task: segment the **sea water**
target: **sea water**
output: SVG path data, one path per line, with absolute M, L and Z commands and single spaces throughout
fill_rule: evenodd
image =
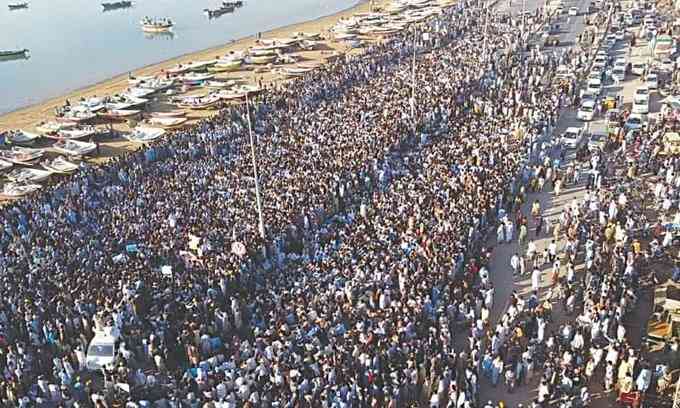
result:
M 103 11 L 100 0 L 29 0 L 29 9 L 9 10 L 6 2 L 0 4 L 0 50 L 30 49 L 30 57 L 24 60 L 0 61 L 0 114 L 45 100 L 144 66 L 192 52 L 224 44 L 237 39 L 287 25 L 306 21 L 341 11 L 357 4 L 360 0 L 244 0 L 244 5 L 233 12 L 210 20 L 204 12 L 205 8 L 216 9 L 222 0 L 133 0 L 132 8 Z M 150 35 L 142 32 L 139 21 L 145 16 L 170 18 L 176 23 L 171 35 Z

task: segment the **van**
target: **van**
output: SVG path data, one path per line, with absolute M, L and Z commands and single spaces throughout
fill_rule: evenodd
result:
M 633 98 L 632 113 L 643 114 L 649 114 L 649 96 L 636 96 Z
M 86 357 L 86 366 L 88 370 L 97 371 L 114 363 L 118 354 L 118 348 L 120 340 L 120 333 L 115 327 L 108 327 L 101 331 L 96 331 L 95 334 L 88 347 Z
M 577 113 L 577 119 L 584 121 L 589 121 L 593 120 L 594 116 L 595 100 L 585 100 L 581 105 Z
M 594 95 L 598 95 L 601 93 L 602 89 L 602 83 L 600 79 L 597 79 L 593 78 L 588 81 L 586 88 L 587 93 L 590 93 Z

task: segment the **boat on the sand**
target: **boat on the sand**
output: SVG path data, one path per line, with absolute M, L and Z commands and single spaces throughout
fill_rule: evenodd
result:
M 139 126 L 132 130 L 132 132 L 127 134 L 123 134 L 124 138 L 130 141 L 140 143 L 148 143 L 153 141 L 157 139 L 166 133 L 166 130 L 161 128 L 147 127 Z
M 155 112 L 151 113 L 151 117 L 166 118 L 181 117 L 185 117 L 187 113 L 183 110 L 171 110 L 173 111 L 161 112 Z
M 191 96 L 182 98 L 178 100 L 177 105 L 182 108 L 187 108 L 195 110 L 202 110 L 214 108 L 219 102 L 220 98 L 213 95 L 207 95 L 205 96 Z
M 9 169 L 13 167 L 13 163 L 5 160 L 0 159 L 0 171 Z
M 44 154 L 44 149 L 36 149 L 32 148 L 20 147 L 15 146 L 10 150 L 4 150 L 0 151 L 0 158 L 15 164 L 24 165 L 31 165 L 33 161 L 41 158 Z
M 65 154 L 69 156 L 81 156 L 89 154 L 95 151 L 98 146 L 94 143 L 84 142 L 68 139 L 70 140 L 61 140 L 55 143 L 52 148 L 59 153 Z
M 55 133 L 63 129 L 67 129 L 75 127 L 78 124 L 74 122 L 61 122 L 51 121 L 49 122 L 42 123 L 36 126 L 36 130 L 40 133 L 45 134 Z
M 21 168 L 15 168 L 5 175 L 10 181 L 22 183 L 27 183 L 25 182 L 33 183 L 42 181 L 48 178 L 52 173 L 51 171 L 32 168 L 23 167 Z
M 97 129 L 93 126 L 83 126 L 69 129 L 65 129 L 61 130 L 54 134 L 49 134 L 45 135 L 45 137 L 56 140 L 80 139 L 83 138 L 93 136 L 97 133 Z
M 41 137 L 41 135 L 34 133 L 29 132 L 22 130 L 12 131 L 6 134 L 6 140 L 10 143 L 16 145 L 31 145 L 35 143 L 35 141 Z
M 122 119 L 126 119 L 138 115 L 141 111 L 137 109 L 110 109 L 98 114 L 100 117 L 111 120 Z
M 28 184 L 10 183 L 6 183 L 0 191 L 0 199 L 18 199 L 38 190 L 43 186 L 36 184 Z
M 156 117 L 151 117 L 148 121 L 148 123 L 154 126 L 158 126 L 162 128 L 175 128 L 183 126 L 189 119 L 185 117 L 168 117 L 164 118 Z
M 45 169 L 54 173 L 69 174 L 74 173 L 78 169 L 78 165 L 74 163 L 70 162 L 62 156 L 58 156 L 51 160 L 47 160 L 41 163 L 41 166 Z
M 189 85 L 198 85 L 206 81 L 210 80 L 214 78 L 214 74 L 204 73 L 198 73 L 192 72 L 179 77 L 179 80 L 183 83 Z

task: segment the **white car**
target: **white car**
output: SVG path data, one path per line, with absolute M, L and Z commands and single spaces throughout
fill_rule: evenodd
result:
M 568 127 L 564 133 L 562 139 L 563 144 L 568 148 L 574 149 L 578 147 L 581 142 L 582 137 L 583 133 L 581 128 L 572 127 Z
M 633 98 L 633 102 L 632 109 L 632 113 L 637 114 L 649 114 L 649 96 L 638 96 Z
M 587 84 L 586 89 L 587 92 L 592 94 L 595 95 L 600 95 L 602 90 L 602 83 L 600 79 L 590 79 Z
M 660 62 L 659 67 L 661 70 L 666 72 L 671 73 L 675 70 L 675 61 L 672 60 L 668 58 L 666 58 Z
M 606 141 L 606 135 L 598 132 L 598 133 L 592 133 L 588 142 L 587 146 L 590 151 L 600 150 L 604 150 L 605 145 Z
M 643 118 L 641 114 L 637 114 L 633 113 L 631 114 L 630 114 L 627 120 L 624 124 L 624 130 L 626 131 L 638 129 L 642 128 L 642 127 L 644 123 Z
M 643 86 L 635 89 L 633 97 L 635 97 L 634 98 L 643 96 L 645 97 L 649 97 L 650 93 L 649 89 L 645 86 Z
M 651 73 L 647 75 L 646 84 L 649 90 L 654 90 L 658 89 L 658 77 L 655 73 Z
M 578 16 L 579 12 L 579 9 L 576 7 L 573 7 L 569 8 L 568 14 L 571 16 Z
M 118 344 L 120 336 L 118 330 L 114 328 L 106 328 L 113 330 L 97 331 L 95 334 L 88 347 L 86 357 L 86 365 L 89 370 L 97 371 L 114 363 L 118 350 Z
M 632 64 L 632 66 L 631 71 L 633 75 L 639 76 L 643 76 L 646 66 L 646 64 L 641 62 L 636 62 Z
M 590 121 L 594 119 L 595 103 L 597 103 L 593 100 L 587 100 L 582 102 L 580 107 L 577 113 L 577 119 L 584 121 Z
M 625 79 L 625 69 L 619 66 L 620 67 L 615 67 L 612 71 L 612 79 L 619 82 L 623 82 Z

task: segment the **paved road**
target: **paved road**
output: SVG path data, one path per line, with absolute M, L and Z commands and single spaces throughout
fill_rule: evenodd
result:
M 517 243 L 496 245 L 490 267 L 490 271 L 496 291 L 496 300 L 492 312 L 494 320 L 499 318 L 504 312 L 507 300 L 513 290 L 525 295 L 531 292 L 531 279 L 524 278 L 514 279 L 508 261 L 514 253 L 519 251 Z M 495 388 L 485 378 L 481 378 L 480 389 L 481 402 L 505 400 L 506 407 L 515 407 L 520 403 L 526 404 L 536 397 L 538 379 L 534 376 L 534 383 L 522 385 L 509 395 L 502 384 Z M 530 210 L 530 203 L 538 199 L 548 219 L 559 216 L 566 205 L 570 204 L 573 200 L 582 198 L 584 191 L 583 184 L 567 186 L 559 197 L 555 197 L 553 192 L 546 191 L 539 193 L 530 194 L 523 209 L 526 215 Z M 604 95 L 623 94 L 624 103 L 630 103 L 635 89 L 643 84 L 640 79 L 629 74 L 618 87 L 610 83 L 605 87 Z M 628 332 L 637 338 L 632 339 L 633 345 L 638 343 L 644 321 L 648 318 L 648 307 L 642 306 L 627 320 Z M 575 110 L 569 109 L 562 114 L 553 135 L 558 135 L 570 126 L 583 127 L 583 122 L 577 120 Z M 567 32 L 561 33 L 561 42 L 573 41 L 583 29 L 583 16 L 572 17 Z M 601 385 L 592 383 L 593 407 L 611 407 L 614 403 L 610 396 L 603 395 Z M 534 228 L 529 227 L 529 238 L 536 243 L 540 252 L 549 245 L 552 238 L 546 235 L 544 230 L 537 238 L 534 234 Z M 553 328 L 564 322 L 568 318 L 559 305 L 554 305 L 555 322 L 551 327 Z M 630 51 L 631 59 L 642 58 L 647 53 L 646 43 L 639 44 Z M 599 117 L 590 124 L 590 131 L 605 130 L 605 121 L 603 117 Z M 658 112 L 660 96 L 653 94 L 650 106 L 650 116 Z M 549 284 L 549 270 L 545 270 L 540 295 L 545 295 Z M 628 46 L 618 45 L 613 54 L 617 56 L 629 55 Z M 583 270 L 583 265 L 578 265 L 577 273 Z M 567 162 L 573 158 L 573 153 L 567 156 Z M 585 10 L 587 3 L 582 3 L 580 7 Z M 567 1 L 565 8 L 572 7 Z M 560 249 L 564 242 L 558 244 Z M 563 266 L 562 274 L 566 273 Z M 640 299 L 646 302 L 650 299 Z

